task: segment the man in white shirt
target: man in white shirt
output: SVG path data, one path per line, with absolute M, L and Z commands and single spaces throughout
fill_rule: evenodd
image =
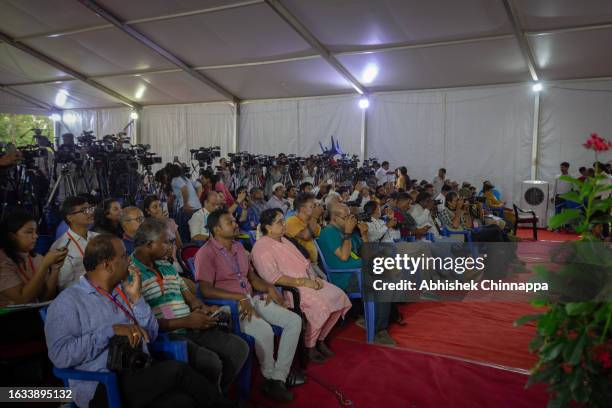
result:
M 388 161 L 384 161 L 379 169 L 376 171 L 375 176 L 377 180 L 377 184 L 378 186 L 382 185 L 387 182 L 393 182 L 394 180 L 394 172 L 390 171 L 389 170 L 389 163 Z
M 209 236 L 209 232 L 207 226 L 207 218 L 210 213 L 220 207 L 220 195 L 215 191 L 209 191 L 204 198 L 204 207 L 193 213 L 193 214 L 188 222 L 191 239 L 195 241 L 197 240 L 202 241 L 207 240 Z
M 444 184 L 442 187 L 440 192 L 435 198 L 437 209 L 440 213 L 444 209 L 446 201 L 446 196 L 451 190 L 452 192 L 452 188 L 450 185 Z
M 569 169 L 570 165 L 567 161 L 560 164 L 560 169 L 561 173 L 556 177 L 554 182 L 551 200 L 555 205 L 555 213 L 559 212 L 563 208 L 565 201 L 564 199 L 560 197 L 563 194 L 568 192 L 572 190 L 572 185 L 570 182 L 566 181 L 560 179 L 561 176 L 569 176 Z
M 445 180 L 446 170 L 445 168 L 440 168 L 438 172 L 438 176 L 437 176 L 433 179 L 434 193 L 435 194 L 439 194 L 442 190 L 443 185 L 445 184 Z
M 281 183 L 275 183 L 272 187 L 272 195 L 268 201 L 267 206 L 268 209 L 273 208 L 279 208 L 285 215 L 289 209 L 289 202 L 284 198 L 285 192 L 285 186 Z
M 85 197 L 78 196 L 68 197 L 63 201 L 60 211 L 69 228 L 66 232 L 59 237 L 51 246 L 51 250 L 67 247 L 68 253 L 59 273 L 58 283 L 59 291 L 79 282 L 81 276 L 85 275 L 85 269 L 83 263 L 83 255 L 88 242 L 98 234 L 88 230 L 93 223 L 95 207 L 90 205 Z

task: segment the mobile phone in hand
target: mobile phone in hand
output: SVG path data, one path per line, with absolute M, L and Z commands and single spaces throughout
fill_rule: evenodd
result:
M 222 313 L 222 310 L 221 309 L 217 309 L 214 313 L 209 316 L 214 318 L 215 317 L 216 317 Z

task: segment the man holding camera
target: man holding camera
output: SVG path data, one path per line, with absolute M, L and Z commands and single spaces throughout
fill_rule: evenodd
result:
M 128 258 L 121 240 L 117 237 L 109 234 L 101 234 L 90 241 L 85 250 L 83 263 L 87 272 L 77 284 L 63 291 L 49 307 L 45 324 L 45 332 L 49 358 L 57 368 L 72 368 L 93 372 L 108 372 L 110 366 L 116 369 L 121 399 L 127 406 L 174 407 L 234 406 L 235 404 L 221 397 L 216 388 L 186 363 L 170 360 L 150 363 L 142 354 L 147 352 L 146 343 L 155 339 L 158 331 L 158 324 L 150 308 L 141 295 L 141 274 L 136 270 L 131 283 L 124 282 L 128 275 Z M 75 380 L 70 382 L 76 404 L 81 407 L 105 407 L 109 405 L 105 385 L 92 381 Z M 116 362 L 121 360 L 138 361 L 142 364 L 116 368 Z M 110 349 L 109 345 L 121 343 L 126 345 Z M 120 359 L 125 354 L 131 354 L 133 358 Z
M 410 213 L 412 200 L 410 194 L 403 192 L 398 194 L 397 202 L 397 206 L 394 210 L 394 216 L 398 222 L 397 226 L 400 230 L 402 238 L 413 236 L 418 239 L 420 238 L 430 230 L 432 226 L 430 225 L 426 225 L 422 227 L 417 227 L 417 223 Z
M 134 277 L 139 271 L 142 281 L 142 294 L 158 321 L 160 330 L 169 331 L 173 340 L 186 340 L 190 365 L 205 376 L 212 383 L 224 390 L 231 384 L 247 359 L 249 351 L 247 343 L 239 337 L 221 329 L 220 322 L 228 323 L 229 314 L 215 306 L 207 306 L 194 296 L 172 266 L 164 260 L 169 247 L 166 224 L 163 220 L 148 218 L 141 226 L 135 236 L 135 251 L 131 258 L 133 265 L 131 271 Z

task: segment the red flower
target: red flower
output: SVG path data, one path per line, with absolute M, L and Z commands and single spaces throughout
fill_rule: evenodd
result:
M 594 346 L 592 352 L 592 356 L 593 360 L 601 363 L 604 369 L 612 368 L 612 341 L 608 341 L 608 343 L 605 343 Z
M 596 133 L 592 133 L 583 145 L 585 148 L 594 150 L 598 152 L 602 151 L 606 151 L 612 148 L 612 141 L 608 141 L 600 137 Z

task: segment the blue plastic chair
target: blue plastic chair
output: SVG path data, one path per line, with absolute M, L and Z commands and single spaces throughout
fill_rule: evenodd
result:
M 352 273 L 356 275 L 358 282 L 359 292 L 351 292 L 347 293 L 347 296 L 352 299 L 363 299 L 363 296 L 361 292 L 363 289 L 360 269 L 332 269 L 327 263 L 316 239 L 315 238 L 314 242 L 325 273 L 328 279 L 331 283 L 331 274 L 336 273 Z M 368 343 L 373 343 L 375 332 L 375 301 L 364 301 L 364 312 L 366 331 L 366 338 Z
M 86 371 L 69 368 L 59 368 L 54 366 L 53 371 L 54 375 L 63 381 L 65 387 L 69 388 L 69 380 L 95 381 L 103 384 L 106 388 L 107 400 L 109 408 L 119 408 L 122 406 L 115 372 L 96 372 Z M 156 341 L 148 345 L 149 349 L 152 353 L 163 354 L 175 360 L 179 361 L 188 362 L 187 345 L 186 341 L 170 341 L 166 333 L 161 333 Z M 47 314 L 47 308 L 40 308 L 39 312 L 44 324 Z M 70 406 L 77 407 L 73 402 Z

